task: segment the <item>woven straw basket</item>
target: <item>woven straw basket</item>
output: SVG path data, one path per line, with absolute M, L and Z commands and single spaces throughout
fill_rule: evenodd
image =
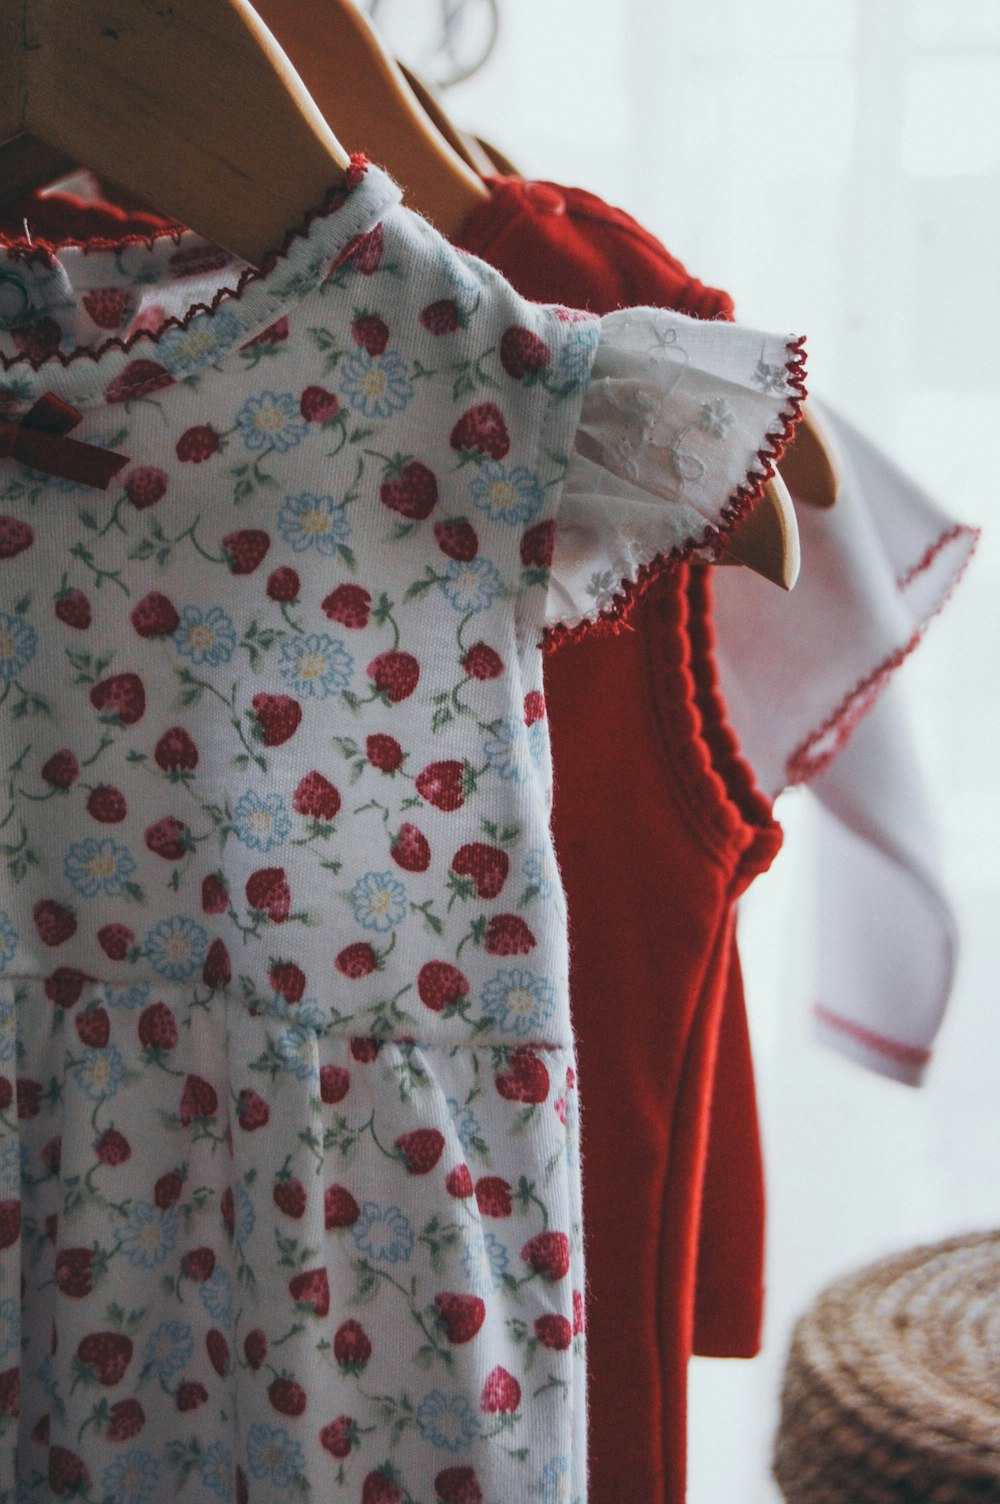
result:
M 774 1474 L 789 1504 L 1000 1504 L 1000 1231 L 958 1238 L 887 1259 L 832 1284 L 795 1328 L 784 1378 L 781 1419 L 775 1446 Z

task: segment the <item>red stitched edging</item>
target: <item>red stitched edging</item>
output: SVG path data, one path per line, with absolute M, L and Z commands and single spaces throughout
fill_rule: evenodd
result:
M 795 393 L 780 412 L 781 430 L 768 436 L 754 458 L 761 469 L 749 468 L 745 481 L 734 491 L 717 524 L 707 525 L 701 538 L 675 548 L 668 554 L 659 554 L 639 568 L 634 580 L 624 582 L 621 590 L 597 617 L 574 624 L 557 623 L 544 629 L 542 643 L 543 651 L 552 652 L 568 641 L 580 641 L 592 634 L 618 633 L 624 627 L 642 594 L 660 574 L 689 559 L 698 550 L 710 548 L 716 557 L 722 550 L 727 536 L 759 499 L 766 483 L 774 474 L 776 466 L 800 418 L 802 404 L 806 396 L 804 338 L 800 337 L 787 345 L 786 380 Z
M 925 1067 L 933 1056 L 931 1050 L 909 1045 L 872 1031 L 853 1021 L 841 1017 L 817 1003 L 814 1007 L 814 1014 L 823 1022 L 899 1064 L 917 1067 Z
M 956 524 L 945 532 L 928 548 L 923 556 L 898 582 L 899 589 L 905 589 L 921 573 L 927 569 L 942 550 L 960 537 L 968 536 L 973 542 L 956 575 L 933 609 L 907 642 L 892 653 L 845 695 L 841 702 L 821 726 L 806 737 L 786 760 L 786 787 L 810 781 L 823 773 L 849 741 L 859 723 L 872 707 L 893 673 L 919 645 L 929 624 L 949 601 L 976 550 L 981 530 L 964 524 Z M 818 754 L 814 750 L 816 745 L 832 736 L 832 743 Z
M 196 316 L 216 313 L 220 303 L 240 300 L 248 286 L 270 275 L 280 261 L 286 258 L 293 244 L 307 235 L 315 222 L 339 210 L 364 177 L 369 162 L 363 154 L 353 153 L 343 182 L 329 189 L 320 207 L 307 213 L 299 225 L 286 233 L 281 249 L 267 253 L 258 268 L 248 266 L 241 274 L 234 288 L 220 289 L 208 303 L 193 304 L 182 317 L 169 316 L 155 332 L 142 329 L 127 337 L 113 336 L 99 346 L 79 347 L 66 355 L 56 351 L 36 362 L 24 352 L 10 358 L 0 354 L 0 369 L 8 371 L 20 365 L 27 365 L 37 372 L 50 362 L 56 361 L 65 368 L 78 359 L 100 360 L 113 348 L 128 354 L 141 340 L 156 347 L 166 332 L 175 329 L 186 329 Z M 57 244 L 80 248 L 85 251 L 118 250 L 130 245 L 143 244 L 150 250 L 159 239 L 170 238 L 179 244 L 182 231 L 164 230 L 145 235 L 133 235 L 111 240 L 67 241 Z M 44 243 L 7 240 L 0 236 L 0 250 L 5 250 L 12 259 L 31 259 L 32 255 L 49 256 Z

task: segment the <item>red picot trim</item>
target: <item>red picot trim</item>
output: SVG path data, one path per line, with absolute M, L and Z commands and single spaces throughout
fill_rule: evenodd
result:
M 839 1016 L 820 1004 L 815 1004 L 814 1012 L 818 1019 L 832 1028 L 848 1036 L 901 1065 L 917 1068 L 924 1068 L 932 1058 L 931 1050 L 906 1044 L 868 1029 L 857 1023 Z
M 622 588 L 596 618 L 589 618 L 575 624 L 557 623 L 544 628 L 542 640 L 543 650 L 550 653 L 569 641 L 580 641 L 592 634 L 616 633 L 627 627 L 629 618 L 642 595 L 655 579 L 691 558 L 695 552 L 708 548 L 716 559 L 724 549 L 727 538 L 739 521 L 747 515 L 760 498 L 767 481 L 774 475 L 777 463 L 784 452 L 800 418 L 802 405 L 807 393 L 804 380 L 805 366 L 805 338 L 800 338 L 786 345 L 789 357 L 785 366 L 786 381 L 794 393 L 780 413 L 781 429 L 767 435 L 744 482 L 735 490 L 721 514 L 719 523 L 707 525 L 701 538 L 676 547 L 666 554 L 661 553 L 639 568 L 634 580 L 623 582 Z
M 98 346 L 82 346 L 68 353 L 55 351 L 39 360 L 32 359 L 26 352 L 10 357 L 0 354 L 0 369 L 9 370 L 20 364 L 27 364 L 37 371 L 45 361 L 57 361 L 64 367 L 81 358 L 100 360 L 109 350 L 117 348 L 128 354 L 140 340 L 156 346 L 168 330 L 185 329 L 197 316 L 214 313 L 223 302 L 241 299 L 247 287 L 271 274 L 295 241 L 306 237 L 313 223 L 342 208 L 350 193 L 363 180 L 369 161 L 362 153 L 352 153 L 343 182 L 330 189 L 321 205 L 305 215 L 300 225 L 286 233 L 281 249 L 267 253 L 258 268 L 247 266 L 241 273 L 234 287 L 219 289 L 209 302 L 194 304 L 181 316 L 169 316 L 156 331 L 141 329 L 126 337 L 113 336 Z M 184 230 L 175 228 L 138 235 L 126 235 L 117 239 L 81 241 L 72 239 L 56 243 L 9 240 L 0 234 L 0 251 L 12 259 L 27 261 L 38 258 L 48 265 L 58 245 L 75 247 L 86 252 L 119 251 L 131 245 L 144 245 L 150 250 L 159 239 L 171 238 L 178 244 Z
M 897 649 L 847 693 L 836 708 L 819 727 L 805 738 L 786 761 L 786 787 L 811 781 L 824 772 L 848 743 L 861 720 L 867 715 L 897 668 L 903 663 L 920 643 L 929 624 L 947 603 L 961 580 L 978 544 L 980 529 L 958 523 L 946 531 L 929 547 L 921 558 L 898 582 L 899 589 L 904 590 L 929 567 L 944 548 L 962 537 L 970 538 L 970 546 L 960 568 L 935 606 L 906 643 Z
M 43 473 L 105 490 L 110 481 L 128 462 L 128 456 L 64 437 L 82 421 L 82 414 L 51 392 L 45 392 L 22 418 L 13 420 L 0 417 L 0 459 L 10 457 Z

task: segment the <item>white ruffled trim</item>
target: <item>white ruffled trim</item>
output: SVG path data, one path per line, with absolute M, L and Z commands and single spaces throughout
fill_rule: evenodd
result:
M 624 603 L 657 561 L 699 554 L 714 558 L 719 538 L 753 502 L 792 429 L 803 394 L 801 341 L 791 336 L 768 335 L 726 322 L 702 321 L 664 310 L 644 308 L 618 311 L 602 318 L 600 339 L 563 490 L 545 620 L 571 629 L 620 614 Z

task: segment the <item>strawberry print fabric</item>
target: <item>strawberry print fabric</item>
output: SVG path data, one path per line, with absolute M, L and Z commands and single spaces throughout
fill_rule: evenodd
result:
M 601 327 L 592 317 L 531 304 L 404 209 L 385 175 L 356 165 L 349 186 L 255 274 L 186 231 L 107 245 L 13 248 L 3 268 L 24 290 L 18 322 L 0 337 L 0 402 L 13 422 L 46 390 L 83 411 L 80 439 L 131 456 L 119 482 L 100 494 L 0 461 L 0 744 L 5 780 L 0 941 L 0 1501 L 85 1500 L 342 1498 L 373 1504 L 586 1500 L 584 1284 L 575 1065 L 569 1017 L 564 901 L 549 834 L 551 772 L 540 654 L 559 505 Z

